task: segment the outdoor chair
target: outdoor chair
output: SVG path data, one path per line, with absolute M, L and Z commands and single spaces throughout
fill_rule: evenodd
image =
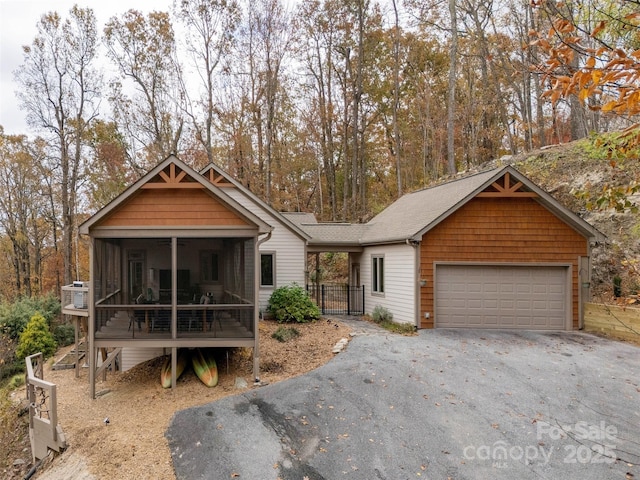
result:
M 132 330 L 131 329 L 136 321 L 138 327 L 139 332 L 142 330 L 141 325 L 144 320 L 145 316 L 145 312 L 142 310 L 136 310 L 134 309 L 132 314 L 129 314 L 129 325 L 128 330 Z M 143 296 L 141 293 L 134 301 L 135 304 L 139 304 L 144 303 Z
M 157 330 L 160 331 L 165 331 L 170 329 L 170 312 L 166 310 L 160 310 L 153 316 L 152 321 L 151 328 L 152 332 Z
M 212 331 L 213 322 L 218 319 L 219 326 L 221 331 L 223 330 L 220 318 L 217 310 L 211 310 L 206 310 L 206 320 L 209 331 Z M 207 294 L 202 296 L 200 300 L 200 304 L 215 304 L 216 302 L 214 297 L 212 293 L 208 292 Z

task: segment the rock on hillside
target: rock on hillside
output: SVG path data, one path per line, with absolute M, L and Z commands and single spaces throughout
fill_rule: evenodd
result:
M 591 204 L 609 187 L 628 187 L 640 182 L 640 162 L 635 158 L 613 163 L 608 159 L 604 150 L 593 146 L 591 141 L 583 140 L 561 145 L 556 145 L 514 156 L 503 157 L 483 167 L 511 164 L 552 195 L 565 206 L 592 224 L 608 238 L 606 244 L 594 248 L 592 256 L 593 273 L 592 292 L 596 301 L 611 300 L 614 276 L 621 276 L 623 295 L 636 295 L 640 289 L 640 219 L 638 214 L 629 211 L 619 212 L 612 208 L 602 209 L 593 209 Z M 629 200 L 640 206 L 640 199 L 637 195 Z

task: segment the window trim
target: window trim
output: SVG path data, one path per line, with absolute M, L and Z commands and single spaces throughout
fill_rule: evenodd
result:
M 260 288 L 267 289 L 275 289 L 276 283 L 276 251 L 260 251 Z M 271 257 L 271 277 L 272 284 L 263 284 L 263 276 L 264 278 L 263 270 L 263 266 L 262 261 L 263 257 Z
M 385 270 L 384 262 L 385 254 L 371 254 L 371 291 L 372 295 L 384 296 L 385 292 L 385 280 L 384 282 Z

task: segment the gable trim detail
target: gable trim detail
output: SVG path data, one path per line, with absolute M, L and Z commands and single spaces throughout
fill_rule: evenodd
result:
M 508 170 L 504 176 L 491 184 L 488 188 L 492 188 L 493 190 L 486 189 L 478 194 L 477 197 L 502 198 L 524 197 L 533 198 L 540 197 L 537 193 L 531 191 L 521 190 L 524 185 L 522 181 L 515 180 L 515 184 L 511 185 L 511 174 Z
M 273 227 L 232 199 L 217 186 L 210 183 L 198 173 L 172 154 L 164 160 L 99 211 L 92 216 L 79 227 L 80 234 L 88 234 L 89 230 L 99 225 L 105 219 L 131 199 L 137 191 L 160 189 L 186 189 L 190 190 L 197 189 L 207 192 L 241 218 L 258 228 L 259 233 L 265 233 L 271 231 Z M 168 168 L 168 173 L 164 170 Z

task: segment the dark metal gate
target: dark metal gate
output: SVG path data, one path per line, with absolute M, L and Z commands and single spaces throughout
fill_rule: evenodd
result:
M 311 298 L 318 306 L 323 314 L 350 315 L 360 315 L 364 314 L 364 285 L 360 286 L 355 286 L 344 284 L 327 284 L 317 285 L 314 284 L 306 286 L 307 291 Z

